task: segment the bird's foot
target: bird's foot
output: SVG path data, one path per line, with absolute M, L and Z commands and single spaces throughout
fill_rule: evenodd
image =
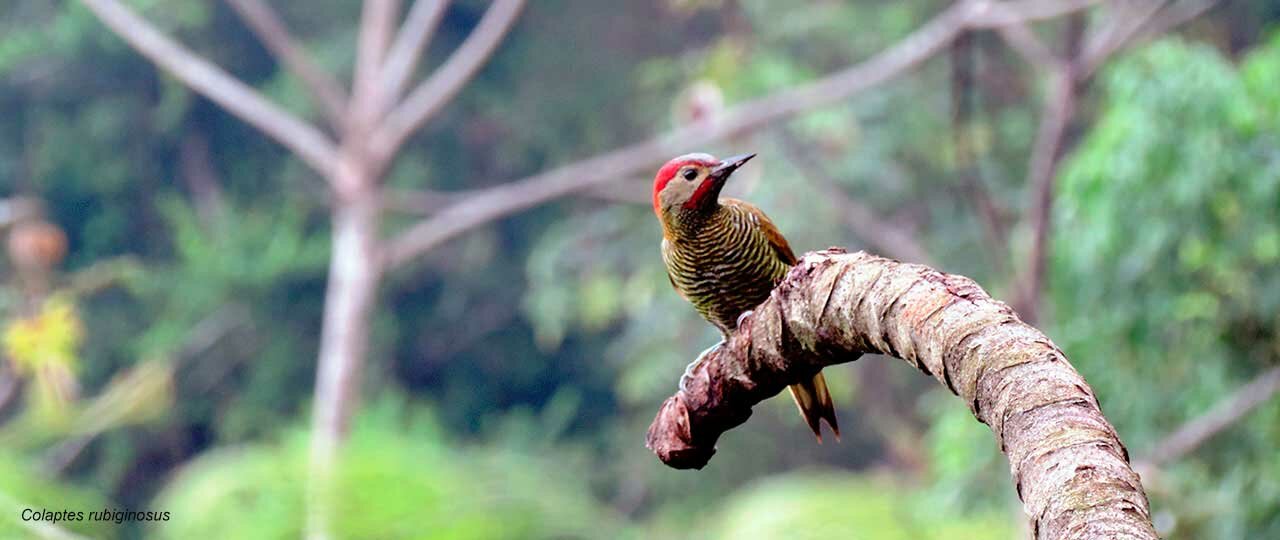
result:
M 743 321 L 749 316 L 753 314 L 753 310 L 746 310 L 736 318 L 735 327 L 740 327 Z
M 679 390 L 685 391 L 687 383 L 692 377 L 693 370 L 705 359 L 708 354 L 724 345 L 725 341 L 722 339 L 721 341 L 701 352 L 695 360 L 687 366 L 679 382 Z

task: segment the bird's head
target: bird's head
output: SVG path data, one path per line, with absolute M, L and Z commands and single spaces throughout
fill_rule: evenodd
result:
M 693 153 L 674 158 L 662 166 L 655 177 L 653 189 L 653 206 L 655 212 L 665 223 L 670 217 L 708 212 L 715 209 L 721 189 L 735 170 L 754 157 L 754 153 L 738 155 L 721 160 L 704 153 Z

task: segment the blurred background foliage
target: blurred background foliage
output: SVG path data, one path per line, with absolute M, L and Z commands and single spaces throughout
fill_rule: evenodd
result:
M 649 179 L 637 176 L 612 189 L 612 197 L 577 197 L 521 213 L 442 246 L 393 276 L 381 293 L 362 411 L 347 455 L 337 529 L 348 538 L 1011 538 L 1026 534 L 1006 468 L 988 431 L 938 385 L 896 363 L 874 358 L 827 370 L 845 434 L 842 444 L 815 445 L 787 399 L 770 400 L 741 428 L 725 435 L 714 463 L 699 473 L 668 471 L 642 446 L 644 430 L 686 363 L 718 337 L 668 286 L 657 251 L 659 231 L 648 207 Z M 65 232 L 66 257 L 38 285 L 9 256 L 3 263 L 4 358 L 0 393 L 0 536 L 39 535 L 13 519 L 19 507 L 152 509 L 172 512 L 167 524 L 65 524 L 92 538 L 287 538 L 301 531 L 306 433 L 328 253 L 327 204 L 322 181 L 248 126 L 154 70 L 73 1 L 9 0 L 0 17 L 0 195 L 42 199 L 47 220 Z M 1265 0 L 1227 2 L 1173 35 L 1138 47 L 1107 64 L 1086 91 L 1059 178 L 1044 326 L 1090 382 L 1135 458 L 1280 358 L 1280 8 Z M 533 3 L 482 74 L 410 146 L 387 177 L 389 186 L 447 191 L 486 187 L 629 142 L 720 107 L 808 81 L 867 57 L 914 30 L 946 2 L 699 0 L 612 3 L 549 0 Z M 937 267 L 970 276 L 1004 299 L 1016 290 L 1008 263 L 993 255 L 957 175 L 950 72 L 944 55 L 879 88 L 771 129 L 695 151 L 761 153 L 727 190 L 766 208 L 799 252 L 831 246 L 866 247 L 866 237 L 846 226 L 833 186 L 918 240 Z M 1159 526 L 1169 538 L 1280 538 L 1280 402 L 1272 401 L 1206 445 L 1146 476 Z M 1025 216 L 1026 166 L 1046 79 L 988 32 L 975 34 L 974 116 L 961 135 L 997 204 Z M 164 29 L 301 115 L 317 116 L 297 82 L 281 71 L 223 3 L 195 0 L 129 2 Z M 346 78 L 351 68 L 356 2 L 274 3 L 320 63 Z M 427 57 L 435 65 L 473 28 L 486 3 L 460 0 L 450 7 Z M 1021 261 L 1031 235 L 1015 227 L 1011 258 Z M 1035 28 L 1050 41 L 1063 30 L 1052 22 Z M 809 174 L 816 162 L 830 179 Z

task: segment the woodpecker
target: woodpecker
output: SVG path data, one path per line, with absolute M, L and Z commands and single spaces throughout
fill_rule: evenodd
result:
M 744 154 L 720 160 L 705 153 L 693 153 L 673 158 L 660 168 L 654 180 L 652 204 L 662 229 L 661 253 L 670 282 L 679 295 L 691 303 L 698 313 L 722 332 L 722 341 L 701 354 L 690 369 L 711 351 L 720 346 L 735 332 L 742 317 L 768 298 L 772 290 L 798 261 L 787 241 L 768 217 L 757 207 L 744 201 L 719 196 L 728 178 L 756 154 Z M 819 372 L 811 380 L 788 387 L 802 416 L 821 443 L 820 421 L 825 420 L 839 440 L 839 431 L 832 401 L 823 375 Z

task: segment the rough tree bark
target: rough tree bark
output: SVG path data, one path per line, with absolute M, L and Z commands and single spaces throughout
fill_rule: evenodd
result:
M 742 321 L 738 333 L 723 347 L 711 353 L 682 382 L 682 389 L 662 404 L 645 441 L 664 463 L 676 468 L 702 468 L 712 457 L 719 434 L 748 420 L 752 406 L 829 365 L 853 361 L 865 353 L 880 353 L 902 359 L 935 378 L 964 401 L 979 421 L 990 426 L 1005 454 L 1036 539 L 1097 538 L 1155 539 L 1146 494 L 1114 429 L 1103 416 L 1094 393 L 1061 352 L 1043 333 L 1022 322 L 1006 304 L 994 300 L 971 279 L 869 255 L 833 249 L 806 255 L 766 301 Z

